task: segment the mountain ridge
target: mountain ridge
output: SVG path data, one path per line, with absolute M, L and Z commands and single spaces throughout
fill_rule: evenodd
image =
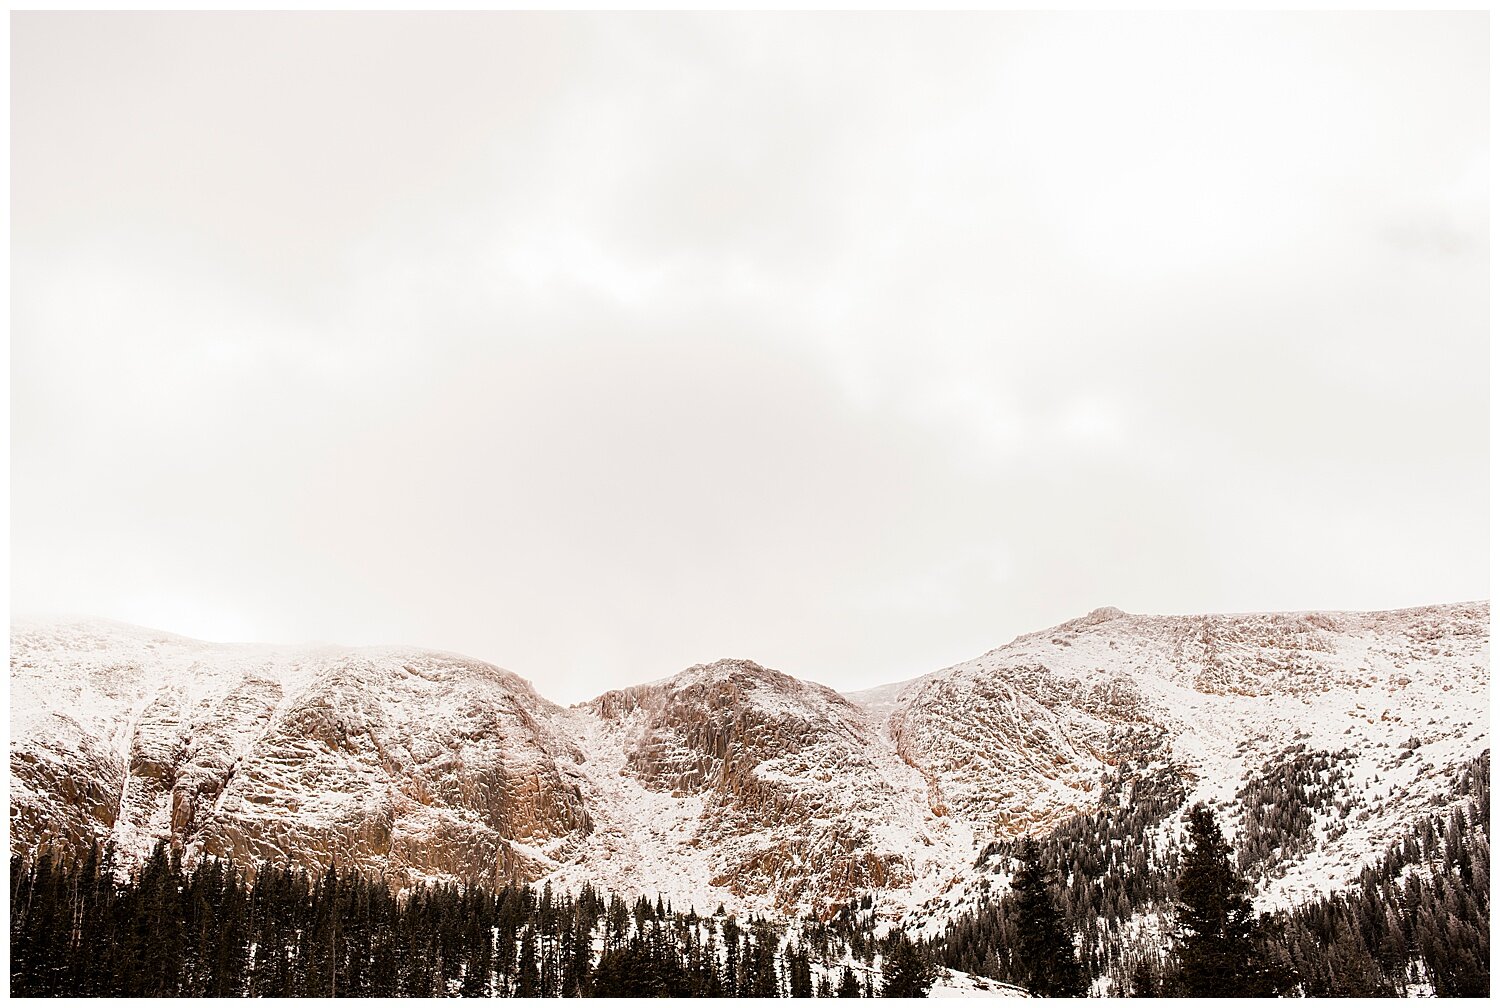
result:
M 1134 790 L 1125 777 L 1167 776 L 1187 799 L 1218 803 L 1232 835 L 1257 819 L 1244 796 L 1247 779 L 1280 772 L 1296 745 L 1338 770 L 1337 796 L 1311 812 L 1315 837 L 1263 871 L 1263 900 L 1287 906 L 1352 879 L 1367 852 L 1434 800 L 1444 775 L 1488 746 L 1488 602 L 1466 602 L 1372 613 L 1319 611 L 1150 617 L 1105 607 L 931 673 L 847 694 L 743 659 L 721 659 L 563 708 L 513 672 L 457 654 L 408 648 L 299 648 L 206 642 L 103 620 L 17 621 L 12 627 L 12 844 L 23 852 L 110 839 L 136 856 L 158 838 L 186 852 L 317 865 L 335 855 L 399 886 L 424 880 L 596 882 L 700 905 L 825 914 L 869 894 L 893 917 L 976 899 L 976 863 L 990 842 L 1049 830 Z M 1421 761 L 1397 756 L 1412 738 Z

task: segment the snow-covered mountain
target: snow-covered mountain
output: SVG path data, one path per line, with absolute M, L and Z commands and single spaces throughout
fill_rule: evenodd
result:
M 311 650 L 209 644 L 98 620 L 17 624 L 12 630 L 12 846 L 69 852 L 108 837 L 130 858 L 165 838 L 186 852 L 326 866 L 331 857 L 402 884 L 423 878 L 488 883 L 514 878 L 666 894 L 674 903 L 824 913 L 868 893 L 884 915 L 951 911 L 987 884 L 983 853 L 992 841 L 1051 830 L 1077 814 L 1124 809 L 1146 785 L 1221 805 L 1228 828 L 1241 836 L 1266 904 L 1291 904 L 1348 882 L 1414 819 L 1445 799 L 1453 774 L 1488 747 L 1488 603 L 1381 612 L 1137 617 L 1106 608 L 909 682 L 845 696 L 742 660 L 723 660 L 566 709 L 545 701 L 519 676 L 461 656 L 404 650 Z M 1295 827 L 1268 826 L 1262 782 L 1297 780 Z
M 895 748 L 930 779 L 934 805 L 969 823 L 977 835 L 1005 839 L 1028 832 L 1042 834 L 1071 816 L 1105 806 L 1128 809 L 1136 782 L 1179 788 L 1185 805 L 1202 800 L 1221 807 L 1230 836 L 1264 830 L 1264 782 L 1295 781 L 1306 818 L 1294 836 L 1273 837 L 1269 855 L 1252 864 L 1263 906 L 1290 905 L 1347 883 L 1417 816 L 1442 803 L 1460 769 L 1489 747 L 1488 603 L 1472 603 L 1377 613 L 1319 613 L 1141 617 L 1106 608 L 1051 629 L 1023 636 L 983 656 L 900 685 L 853 696 L 881 706 Z
M 568 852 L 593 827 L 575 769 L 584 757 L 556 725 L 562 709 L 539 697 L 525 681 L 498 668 L 455 655 L 395 650 L 292 650 L 255 646 L 209 644 L 99 620 L 13 626 L 11 692 L 12 844 L 21 851 L 51 846 L 66 852 L 109 837 L 127 861 L 141 858 L 158 839 L 167 839 L 191 854 L 229 855 L 249 865 L 262 858 L 322 867 L 334 858 L 401 883 L 423 877 L 491 883 L 534 877 Z
M 972 859 L 973 838 L 964 822 L 937 815 L 926 806 L 926 783 L 921 773 L 898 757 L 879 723 L 857 704 L 823 686 L 802 681 L 748 661 L 722 660 L 652 684 L 608 693 L 569 712 L 573 735 L 591 756 L 583 767 L 599 826 L 564 875 L 654 892 L 710 909 L 718 904 L 822 912 L 865 892 L 931 892 L 947 882 L 953 866 Z

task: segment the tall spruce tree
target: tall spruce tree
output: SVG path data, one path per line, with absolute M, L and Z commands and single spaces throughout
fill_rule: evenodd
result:
M 939 967 L 914 943 L 902 931 L 894 931 L 887 942 L 882 964 L 882 979 L 880 997 L 926 997 L 938 977 Z
M 789 992 L 792 998 L 811 998 L 814 994 L 810 957 L 806 949 L 800 943 L 788 950 L 786 957 Z
M 1043 864 L 1039 847 L 1029 835 L 1022 839 L 1016 853 L 1018 867 L 1011 886 L 1015 899 L 1016 956 L 1012 960 L 1021 975 L 1022 985 L 1032 994 L 1045 997 L 1081 997 L 1086 993 L 1087 981 L 1078 959 L 1070 931 L 1053 898 L 1054 874 Z
M 1178 913 L 1175 986 L 1186 996 L 1269 996 L 1265 972 L 1258 967 L 1249 886 L 1230 861 L 1231 852 L 1212 810 L 1199 803 L 1188 814 L 1190 848 L 1185 852 L 1177 882 Z

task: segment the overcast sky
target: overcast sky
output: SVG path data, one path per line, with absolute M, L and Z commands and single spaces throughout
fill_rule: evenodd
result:
M 1389 608 L 1487 597 L 1487 24 L 1482 14 L 825 16 L 18 15 L 13 20 L 12 588 L 17 611 L 99 614 L 211 639 L 415 644 L 466 652 L 515 670 L 564 703 L 731 655 L 849 690 L 918 675 L 1107 604 L 1144 612 Z

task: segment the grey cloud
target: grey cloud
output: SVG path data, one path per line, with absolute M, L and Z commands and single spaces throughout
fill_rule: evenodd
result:
M 1450 15 L 537 16 L 533 15 L 18 15 L 14 23 L 12 586 L 17 608 L 89 610 L 203 636 L 417 643 L 465 651 L 508 666 L 565 700 L 731 654 L 848 688 L 914 675 L 1107 603 L 1138 611 L 1375 608 L 1487 594 L 1487 245 L 1488 197 L 1484 19 Z

